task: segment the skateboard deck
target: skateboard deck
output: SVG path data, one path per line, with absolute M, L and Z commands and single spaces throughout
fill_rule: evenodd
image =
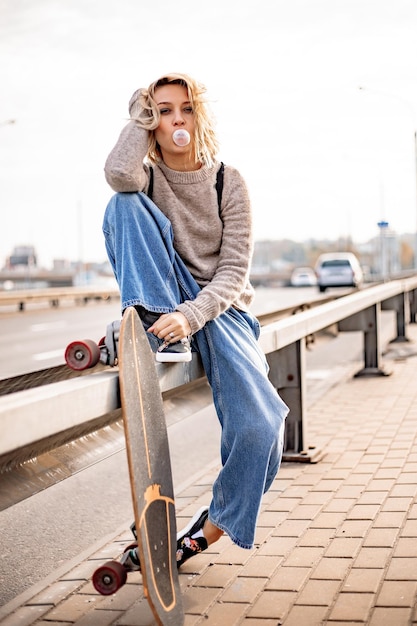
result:
M 123 314 L 119 340 L 119 374 L 121 397 L 131 489 L 144 591 L 157 622 L 163 625 L 183 625 L 184 619 L 176 559 L 176 524 L 174 495 L 166 424 L 154 355 L 151 349 L 141 321 L 135 309 L 131 306 Z

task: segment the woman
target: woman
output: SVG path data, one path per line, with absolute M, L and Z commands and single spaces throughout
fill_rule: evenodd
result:
M 214 403 L 222 429 L 221 446 L 222 468 L 214 484 L 211 505 L 197 512 L 177 542 L 177 566 L 219 539 L 224 532 L 240 547 L 250 549 L 253 545 L 257 518 L 263 493 L 270 487 L 281 462 L 285 418 L 288 410 L 268 379 L 266 359 L 258 346 L 259 323 L 248 311 L 254 295 L 248 280 L 252 250 L 251 209 L 246 186 L 238 171 L 229 166 L 225 166 L 223 182 L 218 179 L 220 164 L 216 159 L 218 145 L 204 98 L 204 87 L 185 74 L 170 74 L 135 92 L 129 104 L 130 119 L 105 163 L 106 180 L 117 193 L 107 207 L 103 227 L 108 255 L 121 291 L 122 310 L 131 305 L 137 308 L 159 361 L 189 360 L 189 338 L 192 350 L 199 353 L 213 393 Z

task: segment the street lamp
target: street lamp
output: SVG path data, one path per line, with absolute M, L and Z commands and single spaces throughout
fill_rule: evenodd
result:
M 415 227 L 413 251 L 414 261 L 413 265 L 415 270 L 417 270 L 417 131 L 414 131 L 414 144 L 415 176 L 415 185 L 416 191 L 415 195 L 416 201 L 416 220 Z M 406 106 L 408 110 L 412 112 L 414 120 L 414 115 L 415 111 L 411 103 L 395 94 L 388 93 L 375 90 L 363 86 L 359 86 L 359 91 L 364 91 L 396 100 Z
M 388 274 L 387 269 L 387 262 L 386 239 L 386 232 L 389 224 L 386 220 L 382 220 L 377 223 L 380 230 L 380 262 L 381 266 L 380 268 L 381 276 L 384 283 L 387 278 Z

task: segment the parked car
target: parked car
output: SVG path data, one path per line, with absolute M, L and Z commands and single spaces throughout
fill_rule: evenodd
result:
M 291 275 L 290 281 L 290 285 L 296 287 L 301 287 L 314 286 L 317 284 L 317 280 L 316 275 L 314 271 L 311 267 L 299 267 L 294 269 Z
M 326 253 L 319 256 L 315 268 L 317 278 L 317 282 L 320 292 L 324 292 L 329 287 L 352 287 L 357 288 L 361 286 L 363 282 L 363 273 L 357 257 L 353 253 L 343 252 L 339 253 Z

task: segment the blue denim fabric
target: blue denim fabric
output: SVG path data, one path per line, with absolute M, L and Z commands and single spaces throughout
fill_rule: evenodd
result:
M 263 494 L 268 490 L 278 471 L 282 456 L 285 419 L 288 409 L 269 380 L 267 374 L 267 362 L 257 343 L 260 329 L 258 321 L 249 313 L 232 308 L 208 323 L 192 337 L 192 349 L 200 354 L 207 377 L 212 389 L 215 408 L 222 427 L 221 444 L 222 468 L 213 486 L 213 497 L 209 511 L 209 520 L 229 535 L 233 542 L 241 547 L 249 549 L 253 547 L 257 519 Z M 122 311 L 128 306 L 140 305 L 150 311 L 162 313 L 174 311 L 177 305 L 187 299 L 194 299 L 200 288 L 173 247 L 173 236 L 170 222 L 144 193 L 124 193 L 113 196 L 106 209 L 103 226 L 107 250 L 121 293 Z M 151 345 L 156 349 L 156 337 L 149 335 Z

